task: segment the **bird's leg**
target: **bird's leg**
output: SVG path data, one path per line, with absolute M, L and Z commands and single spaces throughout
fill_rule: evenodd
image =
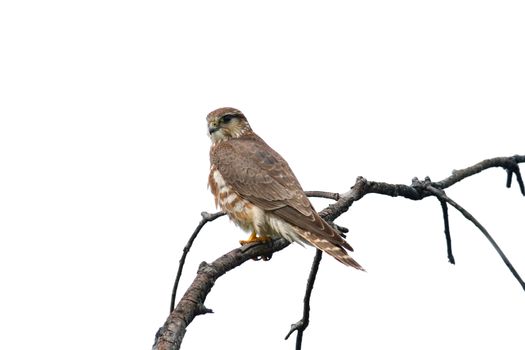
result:
M 265 236 L 258 237 L 254 229 L 250 235 L 247 240 L 241 240 L 238 242 L 242 245 L 244 245 L 255 242 L 260 242 L 262 243 L 267 242 L 272 238 Z
M 241 240 L 238 242 L 242 245 L 244 245 L 253 242 L 257 240 L 257 236 L 255 231 L 252 231 L 252 232 L 248 238 L 247 240 Z
M 246 245 L 250 243 L 265 243 L 271 240 L 271 238 L 267 236 L 260 236 L 258 237 L 256 232 L 254 229 L 250 235 L 247 240 L 241 240 L 239 241 L 242 246 Z M 253 258 L 253 260 L 261 260 L 267 261 L 271 259 L 272 255 L 271 253 L 269 256 L 262 256 Z

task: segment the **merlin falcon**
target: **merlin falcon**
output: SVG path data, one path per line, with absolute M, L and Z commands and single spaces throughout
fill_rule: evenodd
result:
M 242 244 L 282 237 L 291 242 L 304 243 L 314 246 L 330 255 L 343 264 L 357 269 L 364 270 L 353 258 L 349 256 L 347 251 L 353 251 L 352 247 L 342 238 L 338 231 L 322 219 L 313 207 L 286 161 L 261 138 L 253 132 L 245 116 L 237 109 L 226 107 L 212 111 L 207 117 L 209 136 L 212 142 L 210 153 L 210 170 L 208 185 L 215 198 L 215 204 L 227 213 L 231 220 L 244 230 L 251 233 L 248 239 L 240 242 Z

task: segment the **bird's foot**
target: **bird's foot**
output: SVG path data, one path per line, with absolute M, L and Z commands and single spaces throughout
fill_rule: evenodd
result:
M 239 243 L 243 246 L 244 246 L 251 243 L 265 243 L 271 241 L 271 238 L 267 236 L 262 236 L 258 237 L 255 231 L 250 234 L 247 240 L 240 240 Z M 261 256 L 253 258 L 253 260 L 260 260 L 267 261 L 271 259 L 272 255 L 271 253 L 270 255 L 266 256 Z
M 265 243 L 271 240 L 271 238 L 267 236 L 264 236 L 258 237 L 256 233 L 254 231 L 248 238 L 247 240 L 241 240 L 238 242 L 242 245 L 246 245 L 247 244 L 256 242 Z

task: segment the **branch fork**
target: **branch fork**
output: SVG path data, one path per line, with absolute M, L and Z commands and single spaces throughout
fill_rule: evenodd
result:
M 318 213 L 322 218 L 331 223 L 349 209 L 352 204 L 368 194 L 373 193 L 395 197 L 402 197 L 413 200 L 421 200 L 430 196 L 436 197 L 439 201 L 442 209 L 449 262 L 454 264 L 455 260 L 452 252 L 448 214 L 448 205 L 452 206 L 480 230 L 492 245 L 521 286 L 525 291 L 525 284 L 513 266 L 489 233 L 468 211 L 447 196 L 445 189 L 468 177 L 490 168 L 501 167 L 507 171 L 506 186 L 510 187 L 514 175 L 519 185 L 521 194 L 525 196 L 525 187 L 518 164 L 525 162 L 525 155 L 516 155 L 509 157 L 501 157 L 484 160 L 467 168 L 453 171 L 450 176 L 438 182 L 433 182 L 427 177 L 422 181 L 417 178 L 412 179 L 412 185 L 397 184 L 369 181 L 363 177 L 358 177 L 349 191 L 341 194 L 319 191 L 306 192 L 308 196 L 328 198 L 336 201 Z M 291 244 L 283 238 L 275 239 L 265 243 L 255 243 L 246 245 L 228 252 L 210 264 L 204 262 L 200 265 L 195 279 L 175 308 L 176 293 L 186 257 L 198 234 L 207 223 L 225 215 L 224 212 L 211 213 L 203 212 L 201 220 L 184 248 L 179 263 L 178 273 L 174 284 L 170 308 L 170 314 L 165 323 L 156 334 L 153 350 L 179 350 L 187 327 L 196 316 L 214 312 L 203 305 L 204 301 L 217 279 L 230 270 L 239 266 L 248 260 L 273 254 Z M 303 302 L 303 316 L 297 323 L 293 324 L 285 339 L 297 331 L 296 350 L 300 350 L 304 331 L 309 325 L 310 298 L 323 253 L 317 249 L 311 268 Z M 342 233 L 348 230 L 334 224 Z

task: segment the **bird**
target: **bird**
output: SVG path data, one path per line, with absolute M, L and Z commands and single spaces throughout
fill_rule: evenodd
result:
M 211 140 L 210 154 L 210 171 L 208 179 L 208 186 L 214 197 L 216 206 L 221 208 L 235 224 L 250 234 L 247 240 L 241 240 L 239 244 L 243 245 L 254 242 L 265 242 L 273 238 L 283 237 L 290 242 L 311 245 L 330 255 L 343 264 L 361 270 L 365 269 L 347 253 L 354 250 L 337 230 L 321 218 L 306 195 L 286 160 L 253 131 L 246 117 L 240 110 L 230 107 L 223 107 L 210 112 L 207 116 L 208 135 Z

